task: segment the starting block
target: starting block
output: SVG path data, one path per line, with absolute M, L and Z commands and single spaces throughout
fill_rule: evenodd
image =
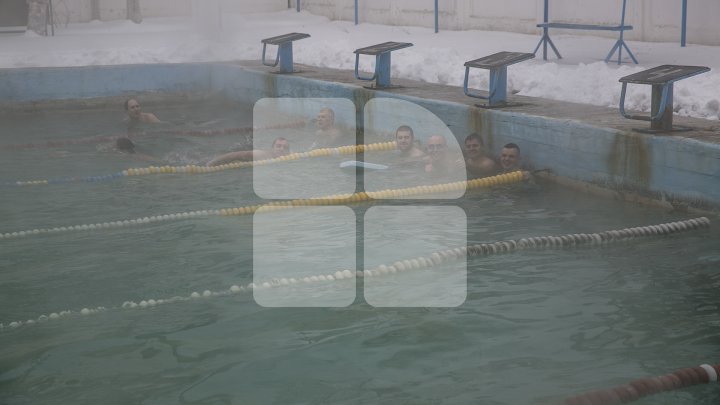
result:
M 262 61 L 263 65 L 272 67 L 280 65 L 280 69 L 275 73 L 293 73 L 293 57 L 292 42 L 301 39 L 310 37 L 310 34 L 300 33 L 290 33 L 274 37 L 263 39 Z M 276 58 L 274 63 L 267 63 L 265 58 L 266 54 L 266 48 L 268 44 L 278 46 Z
M 391 52 L 397 50 L 413 46 L 413 43 L 388 42 L 354 50 L 356 55 L 355 68 L 355 79 L 369 81 L 376 80 L 375 88 L 387 88 L 391 87 L 390 80 Z M 372 55 L 376 56 L 375 73 L 370 77 L 362 77 L 359 73 L 359 59 L 361 55 Z
M 465 73 L 463 89 L 466 96 L 488 100 L 488 105 L 477 105 L 481 107 L 493 107 L 506 105 L 507 93 L 507 66 L 527 60 L 535 57 L 534 53 L 501 52 L 471 61 L 465 62 Z M 488 97 L 470 91 L 468 87 L 469 72 L 471 68 L 480 68 L 490 70 L 489 86 Z
M 700 66 L 664 65 L 623 77 L 619 80 L 622 84 L 619 109 L 622 116 L 629 119 L 650 121 L 650 129 L 635 129 L 636 131 L 650 133 L 680 131 L 687 131 L 691 128 L 679 127 L 673 127 L 672 123 L 673 115 L 673 83 L 677 81 L 707 72 L 711 68 Z M 625 111 L 625 98 L 628 83 L 637 84 L 648 84 L 652 86 L 651 107 L 650 116 L 629 115 Z

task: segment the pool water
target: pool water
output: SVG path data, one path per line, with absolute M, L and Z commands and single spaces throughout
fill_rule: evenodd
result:
M 0 354 L 0 404 L 178 404 L 410 403 L 415 404 L 550 404 L 582 392 L 624 384 L 632 380 L 703 363 L 717 363 L 720 356 L 720 234 L 714 217 L 712 228 L 666 236 L 641 238 L 600 247 L 525 251 L 467 259 L 467 298 L 455 308 L 375 308 L 363 299 L 363 280 L 358 278 L 355 301 L 345 308 L 261 308 L 248 292 L 181 301 L 142 309 L 119 309 L 123 302 L 189 296 L 192 292 L 221 291 L 253 281 L 253 217 L 245 216 L 199 218 L 88 232 L 74 232 L 0 240 Z M 20 187 L 2 185 L 0 232 L 112 221 L 195 210 L 208 210 L 257 204 L 251 170 L 240 169 L 197 175 L 155 175 L 94 182 Z M 537 236 L 595 232 L 683 220 L 693 215 L 601 199 L 544 183 L 511 185 L 469 192 L 460 200 L 374 202 L 350 205 L 358 221 L 357 240 L 362 240 L 362 219 L 370 207 L 401 204 L 461 207 L 466 214 L 469 244 Z M 100 175 L 149 165 L 96 144 L 8 151 L 0 149 L 0 183 L 23 179 Z M 4 115 L 0 138 L 3 145 L 122 132 L 117 110 L 73 111 Z M 138 138 L 138 149 L 171 165 L 200 163 L 245 140 L 230 135 L 204 138 L 188 136 Z M 249 106 L 209 106 L 202 104 L 151 109 L 181 130 L 249 126 Z M 715 404 L 720 402 L 718 387 L 707 385 L 652 396 L 637 404 Z M 76 315 L 11 329 L 6 325 L 57 312 L 104 306 L 110 310 L 86 316 Z M 418 232 L 444 220 L 440 217 L 418 218 Z M 290 162 L 287 171 L 296 175 L 306 169 L 302 162 Z M 402 286 L 407 273 L 388 276 L 388 282 Z M 339 171 L 324 174 L 332 182 L 349 174 Z M 385 253 L 407 258 L 389 242 Z M 446 268 L 428 270 L 440 281 Z M 336 226 L 330 222 L 324 232 L 333 233 Z

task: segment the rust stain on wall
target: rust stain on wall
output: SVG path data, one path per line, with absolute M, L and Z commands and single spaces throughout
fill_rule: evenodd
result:
M 357 144 L 364 144 L 365 142 L 364 131 L 365 121 L 367 121 L 369 127 L 374 128 L 373 117 L 372 115 L 365 116 L 364 113 L 365 104 L 375 96 L 375 92 L 362 88 L 358 88 L 353 91 L 353 100 L 356 111 L 356 140 Z
M 272 74 L 263 74 L 263 80 L 264 88 L 266 97 L 278 97 L 277 88 L 276 75 Z
M 485 145 L 485 150 L 490 151 L 494 150 L 494 134 L 492 128 L 493 124 L 492 114 L 488 111 L 484 109 L 474 107 L 470 107 L 468 111 L 468 125 L 469 133 L 465 135 L 465 136 L 472 132 L 479 134 L 482 138 Z
M 644 136 L 639 135 L 627 132 L 622 133 L 616 133 L 613 142 L 607 161 L 609 173 L 615 178 L 629 185 L 641 186 L 645 188 L 649 187 L 652 175 L 651 156 L 651 148 Z

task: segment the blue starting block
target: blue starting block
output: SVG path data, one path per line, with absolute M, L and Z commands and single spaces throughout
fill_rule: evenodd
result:
M 355 79 L 369 81 L 376 80 L 375 88 L 387 88 L 391 87 L 390 80 L 391 52 L 397 50 L 413 46 L 413 43 L 388 42 L 354 50 L 356 55 L 355 70 Z M 359 73 L 359 59 L 361 55 L 372 55 L 376 56 L 375 73 L 370 77 L 362 77 Z
M 650 129 L 635 129 L 636 131 L 649 133 L 679 131 L 687 131 L 691 128 L 679 127 L 673 127 L 672 123 L 673 113 L 673 83 L 677 81 L 710 71 L 710 68 L 701 66 L 664 65 L 623 77 L 619 80 L 622 84 L 622 90 L 619 105 L 619 109 L 622 116 L 628 119 L 650 121 Z M 628 83 L 637 84 L 648 84 L 652 86 L 651 111 L 650 116 L 628 115 L 624 108 L 627 85 Z
M 263 65 L 273 67 L 280 64 L 280 70 L 276 73 L 293 73 L 293 57 L 292 42 L 301 39 L 310 37 L 310 34 L 300 33 L 291 33 L 265 39 L 261 41 L 263 43 L 262 60 Z M 266 48 L 268 44 L 278 46 L 276 58 L 274 63 L 266 63 Z
M 486 107 L 493 107 L 506 104 L 507 94 L 507 66 L 527 60 L 535 57 L 534 53 L 500 52 L 485 57 L 465 62 L 465 73 L 463 89 L 465 94 L 470 97 L 478 98 L 488 100 Z M 468 87 L 469 72 L 471 68 L 480 68 L 490 70 L 489 88 L 487 97 L 471 92 Z

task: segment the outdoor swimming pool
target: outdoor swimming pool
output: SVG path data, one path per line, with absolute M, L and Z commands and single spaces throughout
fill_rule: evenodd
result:
M 467 259 L 467 299 L 456 308 L 376 308 L 365 303 L 361 278 L 352 305 L 336 308 L 263 308 L 247 292 L 202 298 L 204 291 L 216 292 L 252 282 L 253 218 L 247 215 L 188 219 L 89 232 L 66 232 L 0 240 L 0 402 L 12 404 L 100 403 L 109 404 L 351 403 L 544 404 L 592 389 L 615 386 L 640 377 L 663 374 L 681 367 L 715 361 L 718 357 L 720 232 L 716 226 L 675 235 L 642 238 L 600 247 L 525 251 Z M 210 210 L 259 204 L 250 169 L 239 169 L 197 175 L 177 174 L 131 177 L 103 181 L 2 188 L 2 232 L 113 221 L 195 210 Z M 510 185 L 473 191 L 459 200 L 391 201 L 386 204 L 461 207 L 466 216 L 468 244 L 538 236 L 596 232 L 682 220 L 696 216 L 605 200 L 543 183 Z M 150 164 L 110 151 L 106 144 L 0 150 L 0 183 L 17 180 L 101 175 Z M 59 111 L 3 117 L 2 143 L 25 143 L 117 133 L 121 129 L 117 111 L 99 109 L 86 111 Z M 199 163 L 245 139 L 236 135 L 212 137 L 168 136 L 137 138 L 138 149 L 173 165 Z M 250 126 L 251 106 L 207 107 L 202 104 L 147 109 L 176 124 L 173 128 L 182 131 Z M 714 404 L 720 400 L 716 386 L 700 386 L 650 397 L 637 404 Z M 200 298 L 141 308 L 119 308 L 124 302 L 187 296 L 198 291 Z M 11 329 L 9 324 L 67 310 L 76 312 L 72 315 Z M 330 233 L 337 232 L 337 224 L 297 223 L 287 225 Z M 359 225 L 369 209 L 386 202 L 350 204 Z M 441 225 L 443 217 L 418 218 L 417 233 Z M 402 287 L 407 274 L 388 275 L 387 281 Z M 108 310 L 82 317 L 77 311 L 105 306 Z M 325 174 L 330 181 L 341 181 L 349 174 L 339 171 Z M 303 162 L 288 162 L 288 173 L 301 173 Z M 428 270 L 439 280 L 449 269 L 441 266 Z M 389 242 L 384 254 L 407 257 Z M 358 226 L 356 239 L 365 237 Z M 345 158 L 330 156 L 332 163 Z

